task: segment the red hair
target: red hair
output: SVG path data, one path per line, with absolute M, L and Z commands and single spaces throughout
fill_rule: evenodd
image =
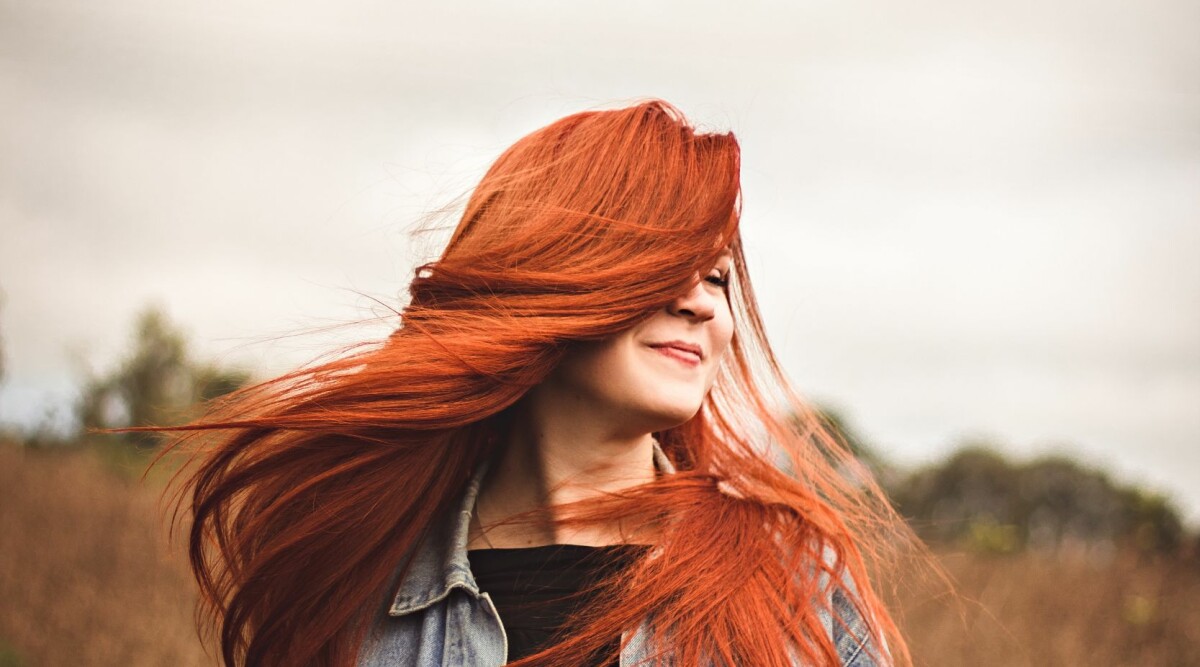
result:
M 656 556 L 643 558 L 607 586 L 603 603 L 578 618 L 564 641 L 519 664 L 577 664 L 647 616 L 681 665 L 697 664 L 703 655 L 731 664 L 790 665 L 793 650 L 812 664 L 838 662 L 818 613 L 838 587 L 855 602 L 876 642 L 907 663 L 906 645 L 867 579 L 864 558 L 893 550 L 911 537 L 872 480 L 844 472 L 857 469 L 846 450 L 790 387 L 767 343 L 746 272 L 737 228 L 740 216 L 739 148 L 733 134 L 697 133 L 670 104 L 650 100 L 632 107 L 572 114 L 519 140 L 501 155 L 478 184 L 442 257 L 418 269 L 399 328 L 384 341 L 354 349 L 342 357 L 242 390 L 186 429 L 181 441 L 205 442 L 181 490 L 177 509 L 191 515 L 189 553 L 206 614 L 219 631 L 221 654 L 228 665 L 350 665 L 389 591 L 389 576 L 461 495 L 474 468 L 494 454 L 505 411 L 551 372 L 575 342 L 603 339 L 627 329 L 680 294 L 729 247 L 737 270 L 728 294 L 736 323 L 735 338 L 703 407 L 690 421 L 656 436 L 680 472 L 623 493 L 578 505 L 573 521 L 606 521 L 651 513 L 661 521 Z

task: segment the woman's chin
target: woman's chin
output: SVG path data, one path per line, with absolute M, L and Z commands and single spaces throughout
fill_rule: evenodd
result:
M 691 420 L 699 411 L 703 401 L 691 400 L 665 401 L 657 403 L 652 410 L 647 411 L 651 419 L 657 426 L 651 429 L 651 432 L 664 430 L 677 427 Z

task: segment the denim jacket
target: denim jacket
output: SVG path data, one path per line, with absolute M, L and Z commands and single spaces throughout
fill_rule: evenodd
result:
M 482 465 L 469 482 L 453 519 L 436 526 L 417 548 L 408 573 L 398 584 L 389 606 L 378 615 L 360 654 L 359 667 L 490 667 L 507 663 L 508 644 L 505 630 L 491 597 L 479 588 L 471 572 L 466 550 L 469 522 L 486 468 Z M 835 622 L 828 612 L 820 614 L 844 667 L 879 667 L 876 657 L 880 653 L 871 642 L 864 621 L 854 612 L 854 607 L 840 591 L 833 595 L 832 606 L 846 623 Z M 648 664 L 655 653 L 648 644 L 650 629 L 644 621 L 628 639 L 620 655 L 620 667 Z M 674 473 L 673 466 L 655 442 L 654 452 L 655 464 L 661 473 Z

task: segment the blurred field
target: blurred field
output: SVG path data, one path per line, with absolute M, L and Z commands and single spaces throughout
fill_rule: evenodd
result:
M 112 459 L 104 460 L 92 449 L 49 454 L 0 444 L 0 667 L 78 665 L 213 665 L 200 646 L 192 624 L 193 587 L 179 552 L 169 552 L 157 504 L 160 481 L 141 484 L 114 472 Z M 1031 553 L 997 556 L 944 554 L 944 564 L 959 585 L 959 603 L 913 589 L 900 597 L 902 620 L 919 664 L 991 666 L 1008 665 L 1200 665 L 1200 572 L 1193 561 L 1039 556 Z
M 0 444 L 0 646 L 6 646 L 12 665 L 52 667 L 63 665 L 140 665 L 153 666 L 209 664 L 193 629 L 193 586 L 180 553 L 169 554 L 165 540 L 165 528 L 156 504 L 159 491 L 115 473 L 91 450 L 56 453 L 35 452 Z

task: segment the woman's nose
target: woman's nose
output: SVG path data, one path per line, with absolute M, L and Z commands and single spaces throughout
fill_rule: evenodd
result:
M 712 319 L 715 315 L 716 297 L 710 290 L 705 288 L 705 283 L 697 275 L 697 279 L 692 285 L 688 292 L 672 300 L 668 306 L 668 310 L 671 314 L 697 321 L 704 321 Z

